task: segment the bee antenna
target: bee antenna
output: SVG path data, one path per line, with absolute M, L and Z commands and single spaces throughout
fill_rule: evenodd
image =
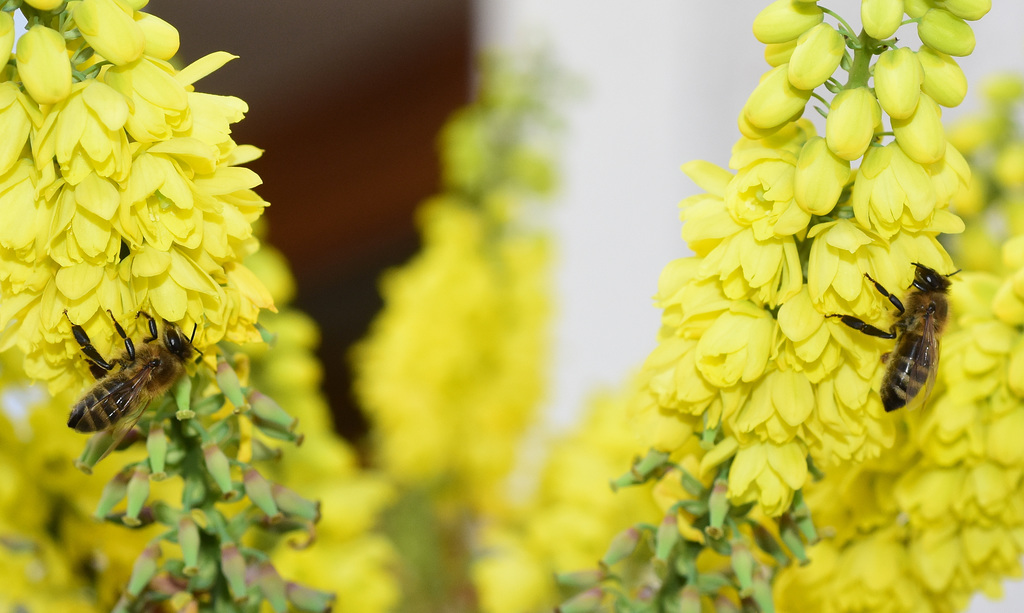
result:
M 948 277 L 947 278 L 955 275 L 962 271 L 964 269 L 960 268 L 962 269 L 958 269 L 955 271 L 944 276 Z
M 197 323 L 194 323 L 194 325 L 193 330 L 189 339 L 189 343 L 192 344 L 197 330 Z

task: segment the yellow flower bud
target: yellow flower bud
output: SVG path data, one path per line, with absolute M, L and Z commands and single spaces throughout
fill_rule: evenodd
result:
M 915 19 L 919 18 L 932 8 L 929 0 L 904 0 L 904 11 L 910 18 Z
M 923 70 L 915 54 L 911 49 L 904 47 L 896 49 L 889 49 L 880 55 L 874 69 L 874 80 L 876 96 L 883 110 L 894 119 L 904 119 L 910 116 L 917 106 L 924 75 Z
M 18 41 L 16 56 L 18 73 L 27 92 L 39 105 L 53 104 L 62 100 L 69 95 L 71 88 L 71 65 L 65 46 L 64 38 L 56 30 L 40 25 L 32 26 Z
M 148 5 L 149 0 L 119 0 L 121 4 L 122 4 L 133 11 L 136 12 L 140 11 Z
M 768 72 L 749 97 L 743 109 L 743 114 L 755 128 L 772 129 L 785 123 L 802 112 L 810 96 L 810 91 L 796 89 L 789 81 L 787 76 L 788 64 L 784 64 Z
M 873 38 L 881 40 L 887 39 L 895 33 L 902 22 L 904 13 L 904 0 L 861 0 L 861 17 L 864 31 Z
M 877 101 L 868 88 L 860 87 L 841 91 L 833 99 L 826 122 L 826 141 L 830 150 L 842 159 L 851 160 L 859 158 L 866 150 L 874 136 L 875 126 L 881 121 L 881 112 Z
M 64 0 L 25 0 L 25 3 L 37 9 L 44 11 L 50 11 L 60 6 Z
M 990 0 L 944 0 L 941 5 L 951 13 L 965 20 L 973 21 L 979 19 L 988 13 L 991 9 L 992 4 Z
M 777 132 L 782 125 L 776 126 L 770 129 L 764 129 L 758 128 L 749 122 L 741 109 L 738 120 L 738 127 L 742 135 L 753 140 L 758 140 L 769 136 Z
M 828 148 L 824 138 L 820 137 L 813 137 L 805 143 L 800 152 L 795 170 L 794 197 L 797 204 L 805 211 L 812 214 L 825 215 L 834 208 L 851 174 L 849 162 L 838 157 Z
M 922 91 L 942 106 L 951 107 L 958 106 L 966 96 L 968 85 L 966 77 L 954 58 L 944 53 L 937 51 L 923 45 L 916 55 L 923 70 Z
M 753 23 L 753 33 L 759 41 L 766 44 L 786 42 L 797 38 L 805 31 L 823 21 L 823 11 L 814 3 L 806 3 L 793 0 L 776 0 L 758 14 Z
M 776 67 L 789 62 L 792 55 L 796 47 L 797 39 L 780 43 L 766 44 L 764 53 L 767 63 L 772 66 Z
M 811 90 L 825 82 L 837 69 L 843 56 L 845 45 L 842 35 L 829 24 L 821 23 L 806 31 L 799 37 L 788 68 L 788 79 L 793 86 L 802 90 Z
M 10 58 L 14 43 L 15 35 L 14 21 L 10 12 L 0 12 L 0 67 L 5 66 Z
M 127 12 L 113 0 L 83 0 L 74 8 L 74 21 L 87 42 L 98 54 L 115 65 L 126 65 L 138 59 L 145 50 L 146 39 L 141 28 L 136 23 L 131 12 Z
M 937 161 L 943 157 L 946 149 L 946 142 L 944 130 L 941 121 L 941 109 L 929 96 L 922 94 L 915 110 L 907 119 L 892 119 L 892 127 L 897 142 L 902 150 L 914 161 L 921 164 L 929 164 Z
M 177 53 L 180 42 L 178 31 L 169 23 L 149 13 L 139 12 L 134 14 L 136 23 L 142 31 L 145 39 L 145 54 L 160 59 L 169 60 Z
M 924 44 L 944 53 L 954 56 L 967 56 L 973 52 L 976 42 L 972 28 L 962 19 L 945 10 L 932 8 L 922 16 L 918 26 L 918 33 L 921 40 Z

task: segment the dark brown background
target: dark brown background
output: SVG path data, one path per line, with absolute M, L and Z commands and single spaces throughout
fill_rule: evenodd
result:
M 266 214 L 270 224 L 269 242 L 281 249 L 293 265 L 298 287 L 297 305 L 317 319 L 322 329 L 325 386 L 342 433 L 355 439 L 365 428 L 351 399 L 347 353 L 381 305 L 375 282 L 382 269 L 404 262 L 417 248 L 412 212 L 417 204 L 437 189 L 438 173 L 435 138 L 447 115 L 467 101 L 471 60 L 470 0 L 306 0 L 292 3 L 239 0 L 152 0 L 146 10 L 175 25 L 181 36 L 180 57 L 186 62 L 222 49 L 240 57 L 196 85 L 202 91 L 239 96 L 250 105 L 248 117 L 234 128 L 235 141 L 264 148 L 264 157 L 250 165 L 265 181 L 258 191 L 271 205 Z

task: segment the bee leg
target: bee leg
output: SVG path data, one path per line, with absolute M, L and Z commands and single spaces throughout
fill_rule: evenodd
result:
M 158 338 L 158 331 L 155 319 L 147 313 L 140 310 L 136 317 L 144 316 L 148 321 L 148 328 L 151 335 L 143 340 L 147 343 L 152 342 Z
M 886 352 L 881 355 L 881 363 L 886 364 L 890 358 L 891 352 Z
M 842 323 L 867 335 L 887 339 L 895 339 L 897 335 L 895 328 L 885 331 L 869 324 L 853 316 L 847 315 L 832 314 L 826 317 L 839 318 Z
M 189 343 L 198 354 L 195 360 L 196 364 L 200 363 L 204 355 L 203 352 L 194 347 L 193 342 L 197 329 L 197 324 L 194 324 L 193 330 L 189 339 Z
M 91 373 L 98 379 L 105 375 L 107 371 L 113 370 L 114 366 L 102 358 L 99 353 L 92 344 L 85 330 L 80 325 L 72 323 L 66 309 L 64 313 L 72 327 L 72 331 L 75 339 L 79 345 L 89 364 Z
M 104 368 L 92 360 L 87 358 L 86 360 L 89 365 L 90 371 L 93 377 L 98 380 L 102 378 L 107 375 L 108 369 Z
M 113 315 L 109 308 L 107 311 L 111 318 L 117 332 L 124 342 L 127 355 L 130 361 L 135 359 L 135 349 L 132 340 L 128 338 L 124 330 Z
M 875 286 L 876 290 L 889 300 L 898 310 L 900 314 L 904 313 L 905 309 L 900 299 L 888 292 L 881 284 L 876 281 L 869 275 L 865 273 L 865 277 Z M 895 338 L 894 336 L 890 338 Z

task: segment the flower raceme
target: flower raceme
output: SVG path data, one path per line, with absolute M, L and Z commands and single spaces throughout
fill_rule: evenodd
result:
M 259 156 L 257 148 L 237 145 L 230 137 L 230 124 L 239 121 L 248 107 L 240 99 L 196 92 L 192 84 L 233 58 L 227 53 L 214 53 L 178 71 L 166 62 L 177 50 L 177 31 L 159 18 L 135 11 L 117 0 L 84 0 L 70 3 L 63 17 L 43 13 L 18 42 L 13 79 L 0 84 L 0 122 L 8 136 L 0 153 L 0 197 L 5 203 L 0 224 L 1 349 L 17 346 L 25 353 L 28 376 L 48 382 L 52 389 L 78 385 L 86 374 L 67 321 L 82 325 L 102 355 L 109 355 L 115 336 L 108 309 L 133 332 L 134 314 L 141 309 L 188 329 L 197 324 L 196 344 L 202 348 L 223 339 L 239 342 L 260 339 L 254 324 L 259 310 L 274 308 L 268 291 L 240 261 L 259 246 L 250 226 L 267 204 L 252 191 L 261 179 L 240 165 Z M 8 13 L 0 13 L 0 33 L 7 29 Z M 6 35 L 1 35 L 0 52 L 6 46 Z
M 696 257 L 672 262 L 663 272 L 656 301 L 664 311 L 659 347 L 646 362 L 647 385 L 633 406 L 643 432 L 672 432 L 647 441 L 668 454 L 682 448 L 688 433 L 711 430 L 723 453 L 711 454 L 719 462 L 731 463 L 728 492 L 733 505 L 757 501 L 768 515 L 783 514 L 808 475 L 805 455 L 821 466 L 876 457 L 895 442 L 894 418 L 883 413 L 878 394 L 882 353 L 892 348 L 825 316 L 846 313 L 886 328 L 893 310 L 864 273 L 888 288 L 909 287 L 917 261 L 946 274 L 956 268 L 936 238 L 939 234 L 961 232 L 964 224 L 948 210 L 950 200 L 970 179 L 964 158 L 945 138 L 938 106 L 962 100 L 961 74 L 947 47 L 908 49 L 866 33 L 856 36 L 840 17 L 833 26 L 817 3 L 781 0 L 770 5 L 755 19 L 754 35 L 769 46 L 765 55 L 773 66 L 745 103 L 738 122 L 743 136 L 734 146 L 729 171 L 703 162 L 684 164 L 684 170 L 705 192 L 682 202 L 683 235 Z M 894 2 L 864 2 L 861 9 L 872 32 L 892 36 L 904 15 Z M 819 85 L 832 94 L 822 138 L 802 115 Z M 873 69 L 875 89 L 866 81 Z

